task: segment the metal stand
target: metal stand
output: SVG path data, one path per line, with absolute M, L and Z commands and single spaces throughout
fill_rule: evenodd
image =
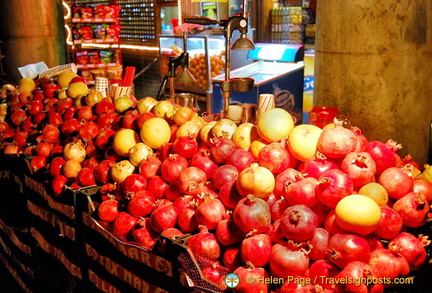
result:
M 192 83 L 196 80 L 192 75 L 189 70 L 189 55 L 187 52 L 187 34 L 184 32 L 183 37 L 184 46 L 183 51 L 180 56 L 170 58 L 168 66 L 168 71 L 162 82 L 157 95 L 157 100 L 163 100 L 166 89 L 167 83 L 169 83 L 169 98 L 174 100 L 175 91 L 174 82 L 176 78 L 176 69 L 180 66 L 184 69 L 177 79 L 178 82 L 185 83 Z
M 219 22 L 215 20 L 207 18 L 186 18 L 183 22 L 207 25 L 219 24 L 223 28 L 226 44 L 225 79 L 222 83 L 221 87 L 223 92 L 223 109 L 221 114 L 221 118 L 224 118 L 228 116 L 228 109 L 232 90 L 233 91 L 252 91 L 254 82 L 252 78 L 230 78 L 231 66 L 231 50 L 250 50 L 255 48 L 253 42 L 247 37 L 248 27 L 248 19 L 245 10 L 246 1 L 244 0 L 243 3 L 243 14 L 234 15 L 227 19 L 223 19 Z M 239 30 L 241 34 L 240 38 L 231 46 L 231 41 L 232 35 L 235 30 Z

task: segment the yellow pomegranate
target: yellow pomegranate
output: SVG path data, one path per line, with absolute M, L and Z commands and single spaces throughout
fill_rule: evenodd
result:
M 94 90 L 91 90 L 85 97 L 85 101 L 86 105 L 91 106 L 93 106 L 99 102 L 103 99 L 103 97 L 102 93 Z
M 136 168 L 129 160 L 125 159 L 115 163 L 110 170 L 110 175 L 114 182 L 121 182 L 125 180 L 128 176 L 134 173 Z
M 227 138 L 232 139 L 233 134 L 237 128 L 237 126 L 232 120 L 228 119 L 221 119 L 214 125 L 212 129 L 212 133 L 217 137 L 223 137 Z
M 113 143 L 113 148 L 115 152 L 119 155 L 123 157 L 129 157 L 129 150 L 138 143 L 141 142 L 140 136 L 134 130 L 125 128 L 123 129 L 118 130 L 114 136 Z
M 278 142 L 289 137 L 290 134 L 294 127 L 294 121 L 290 113 L 283 109 L 279 108 L 275 108 L 267 111 L 260 115 L 257 121 L 257 129 L 259 134 L 261 138 L 269 142 Z
M 236 182 L 236 186 L 238 191 L 242 196 L 246 196 L 249 194 L 253 194 L 255 197 L 265 199 L 269 197 L 272 193 L 275 187 L 275 178 L 271 171 L 264 167 L 258 165 L 258 163 L 252 163 L 250 166 L 244 169 L 238 174 L 238 178 Z
M 261 149 L 265 146 L 269 144 L 270 143 L 260 138 L 253 141 L 250 146 L 249 151 L 251 152 L 255 159 L 258 159 L 258 156 Z
M 76 73 L 69 71 L 62 71 L 58 76 L 57 81 L 58 85 L 62 88 L 67 87 L 72 79 L 78 76 Z
M 67 96 L 71 98 L 75 98 L 79 96 L 84 95 L 88 93 L 88 86 L 83 82 L 75 82 L 71 84 L 70 84 L 67 89 Z
M 74 159 L 70 159 L 66 161 L 61 168 L 62 173 L 66 178 L 71 179 L 76 178 L 79 172 L 82 168 L 82 167 L 81 163 Z
M 389 199 L 388 194 L 386 190 L 381 184 L 375 182 L 371 182 L 364 185 L 359 189 L 358 193 L 366 196 L 374 200 L 380 206 L 388 205 L 387 204 Z
M 257 128 L 254 124 L 247 122 L 239 125 L 235 131 L 234 131 L 232 139 L 237 148 L 240 148 L 248 151 L 253 141 L 260 138 L 259 134 L 258 133 Z
M 192 121 L 198 124 L 201 130 L 206 124 L 206 121 L 200 116 L 199 116 L 196 114 L 195 113 L 191 120 Z
M 314 157 L 317 151 L 317 146 L 318 142 L 322 129 L 316 126 L 308 124 L 301 124 L 296 126 L 295 126 L 289 136 L 287 143 L 289 149 L 292 155 L 297 159 L 301 161 L 304 161 L 313 157 Z
M 162 118 L 169 118 L 173 117 L 174 113 L 175 113 L 175 109 L 173 104 L 166 100 L 164 100 L 156 103 L 152 109 L 152 110 L 157 117 Z
M 173 119 L 176 124 L 181 125 L 187 121 L 189 121 L 193 118 L 195 113 L 191 108 L 187 107 L 182 107 L 178 109 L 177 109 L 174 114 Z
M 149 156 L 153 155 L 153 149 L 149 147 L 149 146 L 142 142 L 139 142 L 129 149 L 129 159 L 132 164 L 137 167 L 139 166 L 142 161 L 147 159 Z
M 200 138 L 202 142 L 204 142 L 205 145 L 210 146 L 211 146 L 211 142 L 210 140 L 213 136 L 212 131 L 211 131 L 213 126 L 216 124 L 216 121 L 210 121 L 201 128 L 200 133 Z
M 335 218 L 338 225 L 344 230 L 364 235 L 371 233 L 376 229 L 381 219 L 381 210 L 378 204 L 372 199 L 366 196 L 359 194 L 355 194 L 344 197 L 340 200 L 336 206 L 335 211 Z
M 29 78 L 23 78 L 19 81 L 18 86 L 18 91 L 21 93 L 25 92 L 28 93 L 32 92 L 36 87 L 36 85 L 33 79 Z
M 183 136 L 193 138 L 195 139 L 199 137 L 200 133 L 200 125 L 197 123 L 193 121 L 188 121 L 184 123 L 177 129 L 176 134 L 177 137 L 181 137 Z
M 133 102 L 131 98 L 127 95 L 123 95 L 125 96 L 118 97 L 114 102 L 115 109 L 117 113 L 121 113 L 129 109 L 133 106 Z
M 137 103 L 137 109 L 140 115 L 141 114 L 148 113 L 152 111 L 153 107 L 159 102 L 154 98 L 149 96 L 139 100 Z
M 151 118 L 144 122 L 140 130 L 140 134 L 142 141 L 150 147 L 154 149 L 159 149 L 163 145 L 169 141 L 171 136 L 171 130 L 169 125 L 167 121 L 162 118 L 158 117 L 153 117 L 155 118 Z

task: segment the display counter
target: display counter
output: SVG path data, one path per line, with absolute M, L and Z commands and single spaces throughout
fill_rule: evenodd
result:
M 231 78 L 250 78 L 254 79 L 254 86 L 252 92 L 231 92 L 231 104 L 244 103 L 248 103 L 257 104 L 259 95 L 265 93 L 274 94 L 276 101 L 276 107 L 289 111 L 300 123 L 302 119 L 303 89 L 304 68 L 303 59 L 303 46 L 295 45 L 263 44 L 256 44 L 256 49 L 248 52 L 248 59 L 254 62 L 231 71 Z M 221 112 L 223 105 L 223 94 L 221 88 L 221 84 L 225 78 L 225 74 L 221 74 L 213 78 L 213 112 Z

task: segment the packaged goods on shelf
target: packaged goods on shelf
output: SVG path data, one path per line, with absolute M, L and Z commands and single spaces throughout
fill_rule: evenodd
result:
M 120 35 L 121 27 L 119 18 L 120 6 L 116 5 L 99 5 L 97 6 L 79 6 L 73 7 L 73 11 L 74 15 L 69 24 L 72 28 L 72 51 L 75 62 L 80 72 L 90 84 L 94 83 L 96 77 L 108 77 L 111 83 L 117 83 L 121 78 L 121 73 L 117 71 L 122 69 L 122 65 L 120 45 Z M 107 48 L 101 48 L 97 45 L 103 45 Z

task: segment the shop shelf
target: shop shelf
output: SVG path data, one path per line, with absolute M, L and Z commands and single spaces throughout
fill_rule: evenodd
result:
M 118 19 L 114 18 L 72 18 L 72 22 L 75 23 L 114 23 L 118 22 Z
M 96 64 L 77 64 L 77 68 L 80 69 L 89 69 L 102 68 L 106 68 L 118 66 L 121 65 L 118 63 L 100 63 Z
M 107 38 L 103 39 L 77 39 L 72 42 L 76 45 L 79 44 L 114 44 L 118 43 L 118 39 L 110 38 Z

